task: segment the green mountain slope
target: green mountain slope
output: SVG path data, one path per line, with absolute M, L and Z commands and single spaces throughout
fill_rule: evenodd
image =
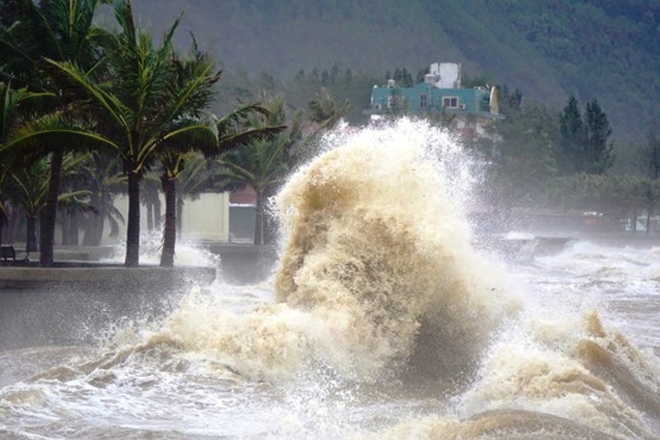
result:
M 193 32 L 202 47 L 210 51 L 229 68 L 240 66 L 254 73 L 265 71 L 280 78 L 291 78 L 298 70 L 330 66 L 337 61 L 352 69 L 381 75 L 399 66 L 414 71 L 434 61 L 457 61 L 463 63 L 465 71 L 472 75 L 485 75 L 494 83 L 520 89 L 526 97 L 545 101 L 558 108 L 563 105 L 569 93 L 574 93 L 581 103 L 597 97 L 613 123 L 617 140 L 634 138 L 660 120 L 660 3 L 656 0 L 430 0 L 185 0 L 135 0 L 135 8 L 144 23 L 151 22 L 153 30 L 160 30 L 184 10 L 182 27 Z

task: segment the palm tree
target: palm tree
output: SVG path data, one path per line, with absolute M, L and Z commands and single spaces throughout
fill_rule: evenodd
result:
M 113 238 L 118 236 L 120 231 L 120 223 L 124 223 L 123 216 L 113 203 L 115 194 L 125 191 L 126 183 L 126 177 L 116 159 L 103 155 L 96 151 L 90 154 L 90 159 L 83 164 L 83 171 L 86 176 L 87 188 L 90 192 L 90 205 L 94 208 L 88 214 L 86 221 L 83 226 L 83 246 L 98 246 L 101 242 L 105 224 L 109 224 L 110 230 L 109 236 Z
M 146 208 L 147 216 L 147 229 L 150 233 L 158 229 L 162 226 L 162 206 L 160 198 L 160 194 L 162 190 L 161 178 L 159 173 L 152 170 L 145 174 L 142 182 L 141 195 L 141 204 Z
M 0 148 L 2 148 L 9 138 L 12 133 L 24 122 L 29 118 L 34 105 L 49 99 L 53 96 L 48 93 L 34 93 L 28 92 L 26 88 L 12 89 L 11 84 L 0 82 Z M 6 219 L 6 212 L 3 201 L 3 193 L 2 189 L 5 178 L 15 165 L 18 156 L 4 152 L 0 158 L 0 231 Z
M 267 214 L 267 201 L 277 190 L 294 168 L 306 160 L 314 153 L 319 135 L 337 124 L 350 108 L 347 101 L 340 107 L 325 90 L 308 103 L 310 114 L 308 126 L 302 129 L 302 111 L 296 111 L 293 115 L 288 129 L 269 139 L 258 139 L 246 146 L 222 157 L 219 162 L 223 166 L 217 175 L 252 187 L 256 194 L 256 207 L 254 243 L 258 245 L 271 243 L 274 238 L 274 228 Z M 250 124 L 255 127 L 285 125 L 287 117 L 284 98 L 280 96 L 269 98 L 262 94 L 262 99 L 268 112 L 252 118 Z
M 20 162 L 8 172 L 7 195 L 13 206 L 21 207 L 26 216 L 27 226 L 26 251 L 33 252 L 38 250 L 36 232 L 37 220 L 41 210 L 45 207 L 49 187 L 48 182 L 48 159 L 43 156 L 30 157 L 29 155 L 23 155 Z M 90 191 L 83 189 L 67 192 L 59 195 L 58 201 L 72 209 L 92 209 L 88 202 Z M 79 173 L 82 164 L 86 159 L 85 155 L 66 154 L 63 161 L 63 173 L 70 176 Z
M 258 139 L 241 148 L 222 156 L 218 161 L 221 166 L 220 170 L 216 175 L 244 185 L 250 185 L 256 193 L 256 217 L 254 239 L 254 245 L 268 244 L 272 238 L 266 214 L 266 203 L 268 196 L 272 195 L 298 161 L 300 150 L 295 149 L 302 138 L 301 125 L 301 112 L 296 112 L 287 130 L 283 131 L 271 139 Z M 281 95 L 270 99 L 263 97 L 264 101 L 268 101 L 265 106 L 269 113 L 252 117 L 250 123 L 253 127 L 268 126 L 284 126 L 286 122 L 285 100 Z
M 47 162 L 45 158 L 34 161 L 28 159 L 28 163 L 20 163 L 8 173 L 8 180 L 6 184 L 6 190 L 8 194 L 8 198 L 12 205 L 21 208 L 25 215 L 26 219 L 26 239 L 25 237 L 26 249 L 29 252 L 34 252 L 38 250 L 36 233 L 38 215 L 43 203 L 45 194 L 45 179 L 47 168 Z
M 343 117 L 350 112 L 351 108 L 350 102 L 346 99 L 340 107 L 337 102 L 330 94 L 327 89 L 322 88 L 320 92 L 307 104 L 310 111 L 309 119 L 314 123 L 318 124 L 317 131 L 322 131 L 333 127 L 340 122 Z
M 31 0 L 13 0 L 10 8 L 3 8 L 3 12 L 14 19 L 14 23 L 0 36 L 0 53 L 5 62 L 0 67 L 0 71 L 33 90 L 51 91 L 59 96 L 59 102 L 51 106 L 50 110 L 67 108 L 71 109 L 72 97 L 67 94 L 67 88 L 53 81 L 51 77 L 42 74 L 46 65 L 46 60 L 75 63 L 81 70 L 88 73 L 92 72 L 100 59 L 102 51 L 100 41 L 107 35 L 94 25 L 93 18 L 101 0 L 54 0 L 35 2 Z M 61 182 L 61 166 L 66 149 L 61 144 L 51 150 L 50 171 L 50 179 L 46 207 L 42 213 L 41 245 L 40 262 L 42 266 L 52 266 L 53 256 L 54 233 L 58 198 Z
M 177 230 L 176 223 L 177 215 L 176 211 L 177 199 L 176 183 L 187 162 L 196 155 L 196 151 L 204 150 L 210 152 L 218 148 L 217 128 L 214 123 L 214 116 L 204 113 L 210 104 L 211 98 L 211 88 L 200 88 L 182 110 L 179 118 L 171 121 L 169 129 L 175 131 L 180 131 L 182 135 L 165 140 L 156 155 L 164 168 L 160 179 L 165 198 L 165 217 L 163 231 L 163 244 L 160 265 L 164 267 L 173 267 L 174 261 Z M 183 87 L 208 66 L 213 65 L 207 54 L 199 50 L 196 42 L 193 37 L 193 46 L 187 57 L 181 58 L 175 55 L 171 57 L 170 62 L 173 68 L 173 74 L 168 78 L 172 83 L 168 86 L 174 89 Z M 201 130 L 185 131 L 185 127 L 206 125 L 208 130 Z M 216 79 L 220 79 L 218 73 Z
M 231 112 L 219 120 L 204 111 L 210 104 L 211 95 L 209 89 L 200 88 L 188 102 L 180 117 L 170 123 L 170 129 L 182 131 L 181 135 L 164 141 L 157 155 L 163 167 L 163 173 L 161 177 L 162 188 L 165 195 L 165 221 L 163 231 L 163 245 L 160 266 L 173 267 L 177 229 L 177 218 L 181 221 L 181 210 L 183 202 L 183 191 L 177 191 L 177 182 L 186 166 L 188 171 L 186 181 L 189 185 L 186 189 L 189 194 L 193 191 L 192 186 L 203 185 L 206 179 L 200 179 L 201 173 L 205 166 L 205 161 L 196 152 L 202 152 L 207 157 L 215 156 L 244 145 L 254 140 L 271 136 L 284 127 L 245 127 L 246 118 L 258 113 L 265 113 L 264 109 L 257 105 L 245 105 Z M 174 68 L 174 74 L 169 78 L 172 82 L 170 88 L 175 89 L 183 87 L 202 70 L 211 64 L 207 54 L 200 51 L 193 37 L 193 47 L 185 58 L 173 56 L 170 61 Z M 208 124 L 208 130 L 183 131 L 188 126 L 198 126 Z
M 78 133 L 107 146 L 123 163 L 128 180 L 128 192 L 129 202 L 125 266 L 139 265 L 140 212 L 140 183 L 146 170 L 155 159 L 155 155 L 166 142 L 173 142 L 178 138 L 195 134 L 200 137 L 213 137 L 216 133 L 205 123 L 175 124 L 188 115 L 195 102 L 203 101 L 219 78 L 219 73 L 212 62 L 198 63 L 182 83 L 177 83 L 175 65 L 171 61 L 173 56 L 172 39 L 180 18 L 175 21 L 165 34 L 159 47 L 155 46 L 149 34 L 136 28 L 129 0 L 115 0 L 113 4 L 114 15 L 119 25 L 119 31 L 113 35 L 113 42 L 107 49 L 107 67 L 111 76 L 107 83 L 100 83 L 91 78 L 74 63 L 50 61 L 59 78 L 65 80 L 68 86 L 91 104 L 88 108 L 96 121 L 103 121 L 103 125 L 98 125 L 98 132 L 82 131 Z
M 204 157 L 208 158 L 244 147 L 255 141 L 269 139 L 286 128 L 282 125 L 266 125 L 259 127 L 249 127 L 249 119 L 259 115 L 268 115 L 268 111 L 256 104 L 242 106 L 234 110 L 219 120 L 213 122 L 218 135 L 217 143 L 213 144 L 206 142 L 202 139 L 188 138 L 188 143 L 184 143 L 185 139 L 181 138 L 169 144 L 170 148 L 163 152 L 160 159 L 163 166 L 163 174 L 161 178 L 165 195 L 165 220 L 163 240 L 163 250 L 161 256 L 161 266 L 172 267 L 174 259 L 177 227 L 177 219 L 181 220 L 181 214 L 183 203 L 183 197 L 187 194 L 195 194 L 205 187 L 207 179 L 201 176 L 205 171 L 207 163 Z M 185 185 L 177 192 L 177 183 L 181 179 Z M 203 152 L 202 156 L 196 152 Z
M 163 245 L 161 254 L 160 267 L 172 267 L 174 263 L 176 240 L 178 230 L 177 219 L 181 221 L 181 210 L 183 203 L 183 195 L 180 187 L 177 192 L 177 182 L 181 180 L 184 170 L 190 178 L 183 181 L 187 183 L 202 184 L 203 180 L 199 176 L 205 170 L 206 159 L 199 154 L 191 151 L 185 153 L 169 151 L 160 158 L 163 168 L 161 179 L 162 188 L 165 196 L 165 211 L 163 231 Z

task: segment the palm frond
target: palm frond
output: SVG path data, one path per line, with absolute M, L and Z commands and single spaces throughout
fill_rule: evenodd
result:
M 93 206 L 90 202 L 91 191 L 87 190 L 80 190 L 63 193 L 58 196 L 58 206 L 70 213 L 81 213 L 90 212 L 96 214 L 99 212 L 97 208 Z
M 119 236 L 120 231 L 120 227 L 119 223 L 124 224 L 126 223 L 120 211 L 113 206 L 106 212 L 106 217 L 104 218 L 108 221 L 110 228 L 110 232 L 109 234 L 110 238 L 115 238 Z
M 283 131 L 286 130 L 287 126 L 270 126 L 268 127 L 263 127 L 251 128 L 241 132 L 233 133 L 224 137 L 220 141 L 222 148 L 222 152 L 226 152 L 236 148 L 248 145 L 251 143 L 261 142 L 271 140 L 274 136 Z
M 130 121 L 125 117 L 129 112 L 125 104 L 119 99 L 117 95 L 113 94 L 100 84 L 93 81 L 86 72 L 81 69 L 76 63 L 70 61 L 58 62 L 53 60 L 47 59 L 47 69 L 50 74 L 57 78 L 59 83 L 67 89 L 74 99 L 83 103 L 90 101 L 94 103 L 94 106 L 88 106 L 89 109 L 99 108 L 103 110 L 102 115 L 96 116 L 104 119 L 106 124 L 112 121 L 117 129 L 127 131 L 130 129 Z
M 0 152 L 19 150 L 26 151 L 46 151 L 50 149 L 63 148 L 84 149 L 102 145 L 121 152 L 120 147 L 111 140 L 100 135 L 87 127 L 81 125 L 80 121 L 68 119 L 60 113 L 53 113 L 28 122 L 9 134 L 4 145 L 0 146 Z

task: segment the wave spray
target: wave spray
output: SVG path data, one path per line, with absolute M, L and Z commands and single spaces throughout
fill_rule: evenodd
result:
M 391 126 L 363 130 L 332 142 L 332 147 L 294 175 L 276 199 L 277 211 L 283 231 L 283 249 L 275 280 L 277 299 L 298 310 L 304 310 L 329 328 L 336 364 L 356 374 L 362 379 L 376 379 L 391 373 L 424 374 L 453 380 L 468 372 L 501 319 L 516 311 L 516 302 L 504 295 L 503 281 L 494 269 L 473 253 L 470 243 L 470 232 L 464 211 L 473 194 L 475 166 L 446 133 L 422 123 L 403 119 Z
M 0 386 L 0 436 L 88 438 L 101 437 L 235 438 L 500 439 L 657 439 L 660 431 L 660 367 L 651 349 L 657 350 L 657 250 L 637 252 L 583 246 L 529 263 L 504 263 L 474 248 L 466 213 L 480 188 L 478 164 L 444 132 L 417 121 L 403 119 L 387 125 L 332 133 L 315 159 L 295 172 L 272 202 L 282 233 L 279 262 L 271 280 L 250 287 L 216 283 L 204 290 L 196 288 L 173 306 L 165 318 L 120 328 L 100 351 L 90 347 L 44 347 L 0 353 Z M 627 326 L 624 333 L 607 326 L 618 319 Z M 647 343 L 637 347 L 628 337 Z

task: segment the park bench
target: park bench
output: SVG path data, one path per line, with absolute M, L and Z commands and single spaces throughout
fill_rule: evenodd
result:
M 12 245 L 0 245 L 0 264 L 5 266 L 16 265 L 24 265 L 29 263 L 29 252 L 27 251 L 16 251 Z M 17 258 L 17 252 L 19 252 L 26 255 L 22 258 Z

